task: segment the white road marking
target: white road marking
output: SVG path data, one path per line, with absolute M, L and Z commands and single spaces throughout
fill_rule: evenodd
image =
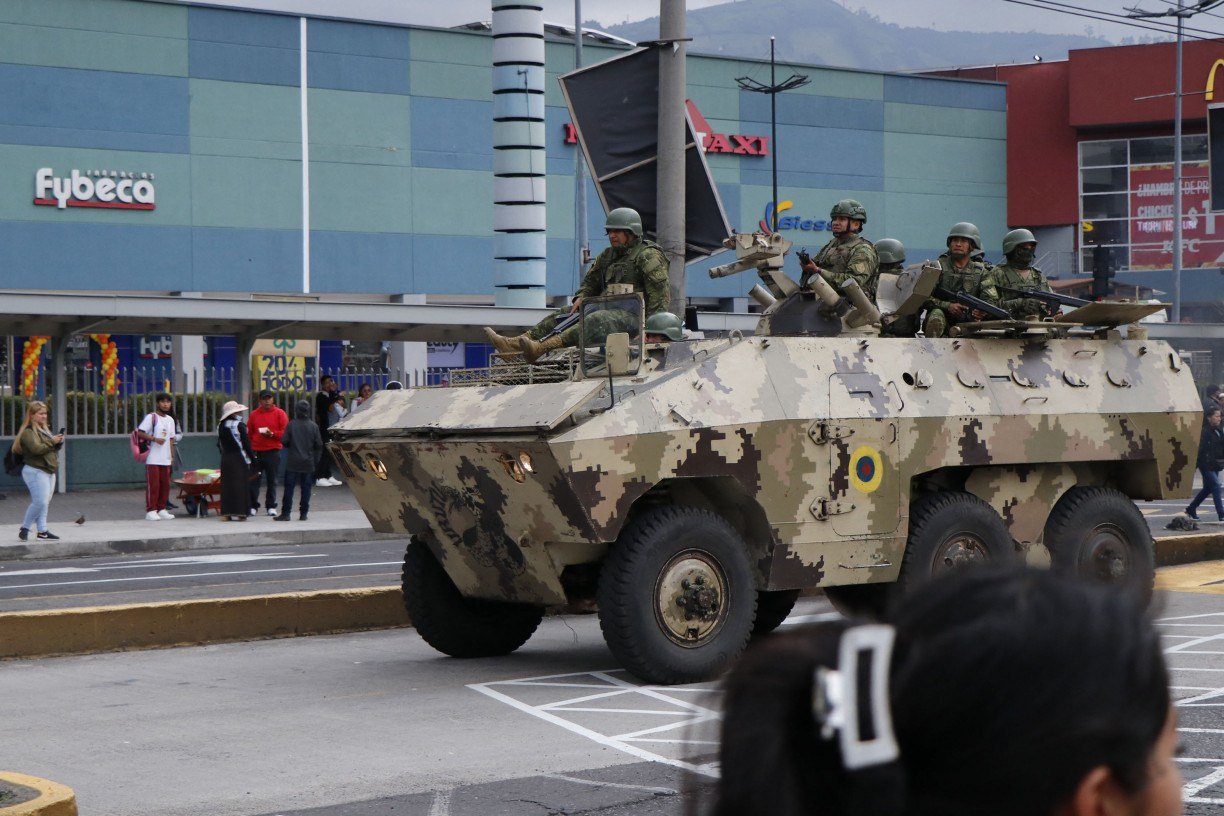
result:
M 1224 640 L 1224 633 L 1210 635 L 1198 637 L 1184 643 L 1165 649 L 1165 654 L 1178 653 L 1220 653 L 1218 652 L 1194 652 L 1188 648 L 1204 644 L 1216 642 Z
M 599 744 L 648 761 L 660 763 L 708 776 L 717 776 L 716 765 L 695 763 L 656 753 L 639 746 L 635 742 L 700 745 L 709 742 L 683 739 L 638 739 L 648 734 L 691 727 L 718 717 L 717 711 L 671 696 L 672 688 L 665 694 L 659 687 L 639 686 L 613 676 L 622 669 L 600 672 L 574 673 L 467 685 L 471 689 Z M 638 716 L 664 714 L 679 718 L 676 722 L 623 735 L 611 735 L 566 719 L 563 715 L 571 711 L 611 715 L 613 722 L 624 714 Z M 599 694 L 587 694 L 537 705 L 528 704 L 505 692 L 524 687 L 603 689 Z M 673 710 L 621 708 L 607 709 L 580 707 L 582 702 L 617 697 L 629 700 L 633 694 L 675 706 Z M 591 677 L 598 683 L 582 682 Z
M 150 559 L 146 559 L 136 562 L 110 562 L 97 565 L 101 567 L 133 568 L 148 566 L 240 563 L 264 560 L 317 558 L 326 558 L 329 554 L 301 554 L 279 553 L 256 554 L 227 553 L 223 554 L 186 556 Z
M 429 816 L 449 816 L 449 812 L 451 795 L 451 789 L 436 791 L 432 803 Z
M 169 581 L 180 581 L 184 579 L 223 576 L 238 576 L 271 573 L 277 573 L 382 566 L 400 566 L 402 561 L 385 562 L 355 563 L 312 566 L 194 573 L 179 575 L 167 575 L 112 578 L 32 584 L 0 585 L 0 590 L 26 589 L 65 586 L 103 584 L 162 580 Z
M 789 626 L 807 623 L 814 623 L 841 620 L 844 617 L 838 612 L 828 612 L 815 614 L 791 616 L 783 621 L 779 626 Z
M 95 573 L 100 570 L 88 568 L 71 568 L 73 567 L 20 570 L 7 571 L 0 567 L 0 577 L 45 575 Z
M 654 794 L 671 795 L 677 795 L 680 791 L 670 788 L 636 785 L 624 783 L 608 782 L 584 779 L 561 774 L 544 774 L 545 778 L 564 781 L 596 787 L 608 787 L 646 792 Z
M 1183 796 L 1188 798 L 1195 796 L 1204 789 L 1224 780 L 1224 767 L 1217 767 L 1210 773 L 1197 779 L 1187 782 L 1183 784 Z

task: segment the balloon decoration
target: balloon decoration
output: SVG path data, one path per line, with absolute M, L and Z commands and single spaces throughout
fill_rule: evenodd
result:
M 111 340 L 109 334 L 89 334 L 90 338 L 100 345 L 101 368 L 104 385 L 104 394 L 113 395 L 117 393 L 117 379 L 118 359 L 117 344 Z
M 35 394 L 37 389 L 40 370 L 40 362 L 43 346 L 50 340 L 50 336 L 32 336 L 27 338 L 23 346 L 22 357 L 21 392 L 26 398 L 32 398 Z

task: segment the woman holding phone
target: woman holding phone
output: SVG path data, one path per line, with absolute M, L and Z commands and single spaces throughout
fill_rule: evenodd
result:
M 27 542 L 30 530 L 36 526 L 36 538 L 40 540 L 59 540 L 58 536 L 47 530 L 47 515 L 50 501 L 54 491 L 58 462 L 58 452 L 64 441 L 64 429 L 53 435 L 49 427 L 49 409 L 45 402 L 32 401 L 28 404 L 26 414 L 13 445 L 14 451 L 22 455 L 24 460 L 22 475 L 31 497 L 31 502 L 25 513 L 23 522 L 18 535 L 19 540 Z

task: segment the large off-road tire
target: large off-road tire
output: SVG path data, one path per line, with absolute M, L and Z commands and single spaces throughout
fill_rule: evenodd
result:
M 419 541 L 411 541 L 406 550 L 402 578 L 404 603 L 411 622 L 425 641 L 435 649 L 453 657 L 468 658 L 498 656 L 513 652 L 527 641 L 538 627 L 543 615 L 543 607 L 533 605 L 464 598 L 440 565 L 427 545 Z
M 769 591 L 762 590 L 757 592 L 757 610 L 752 632 L 753 636 L 762 636 L 771 632 L 779 626 L 789 616 L 799 597 L 800 589 Z
M 983 500 L 969 493 L 946 491 L 923 497 L 912 504 L 908 538 L 899 581 L 903 590 L 907 590 L 945 572 L 977 565 L 1011 563 L 1015 561 L 1015 544 L 1000 516 Z
M 1154 577 L 1154 542 L 1146 520 L 1131 499 L 1113 488 L 1079 486 L 1069 489 L 1056 504 L 1046 523 L 1044 541 L 1050 551 L 1053 567 L 1141 592 L 1146 596 L 1152 592 Z
M 757 592 L 747 548 L 740 535 L 723 519 L 709 511 L 688 507 L 659 507 L 645 512 L 624 529 L 602 565 L 597 595 L 601 628 L 610 650 L 626 669 L 645 681 L 658 684 L 690 683 L 710 679 L 725 669 L 746 646 L 752 632 L 756 612 Z

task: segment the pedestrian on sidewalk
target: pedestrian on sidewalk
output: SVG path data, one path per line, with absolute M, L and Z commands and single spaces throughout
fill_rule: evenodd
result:
M 241 414 L 248 407 L 232 400 L 222 405 L 221 418 L 218 428 L 218 447 L 221 453 L 221 477 L 220 515 L 224 521 L 245 521 L 250 511 L 250 490 L 249 486 L 253 457 L 246 423 L 242 421 Z
M 276 516 L 277 498 L 276 481 L 280 468 L 281 453 L 283 446 L 282 436 L 288 424 L 288 417 L 282 409 L 275 405 L 273 392 L 265 389 L 259 393 L 259 404 L 251 413 L 249 422 L 251 447 L 254 455 L 255 478 L 251 480 L 251 491 L 250 506 L 253 513 L 260 509 L 259 498 L 261 482 L 266 483 L 264 506 L 269 516 Z
M 149 444 L 146 462 L 146 521 L 168 520 L 174 518 L 167 508 L 169 498 L 174 445 L 181 441 L 182 436 L 173 413 L 173 400 L 169 393 L 157 393 L 155 400 L 155 411 L 144 417 L 137 429 L 138 437 Z
M 1196 512 L 1198 507 L 1208 495 L 1212 496 L 1219 521 L 1224 521 L 1224 505 L 1220 477 L 1220 473 L 1224 466 L 1224 431 L 1221 427 L 1223 413 L 1221 407 L 1217 406 L 1206 409 L 1204 418 L 1196 464 L 1202 477 L 1203 485 L 1186 510 L 1186 515 L 1192 519 L 1199 520 Z
M 322 375 L 319 380 L 319 392 L 315 394 L 314 418 L 320 432 L 322 440 L 326 443 L 330 439 L 328 429 L 331 424 L 331 410 L 338 397 L 337 385 L 332 375 Z M 316 486 L 323 487 L 336 486 L 342 483 L 332 475 L 330 458 L 325 448 L 316 467 Z
M 22 477 L 30 493 L 31 501 L 25 513 L 18 537 L 22 541 L 27 541 L 30 529 L 37 526 L 36 538 L 40 540 L 58 540 L 58 536 L 47 530 L 47 515 L 50 501 L 53 495 L 58 464 L 58 452 L 64 441 L 64 433 L 52 434 L 49 427 L 49 408 L 43 401 L 31 401 L 13 444 L 13 451 L 23 456 Z
M 278 521 L 289 521 L 292 510 L 292 504 L 295 487 L 300 488 L 299 520 L 307 520 L 315 470 L 319 459 L 323 454 L 323 441 L 318 427 L 311 417 L 311 402 L 301 399 L 295 406 L 295 419 L 288 424 L 282 438 L 286 458 L 283 502 L 280 514 L 274 518 Z

